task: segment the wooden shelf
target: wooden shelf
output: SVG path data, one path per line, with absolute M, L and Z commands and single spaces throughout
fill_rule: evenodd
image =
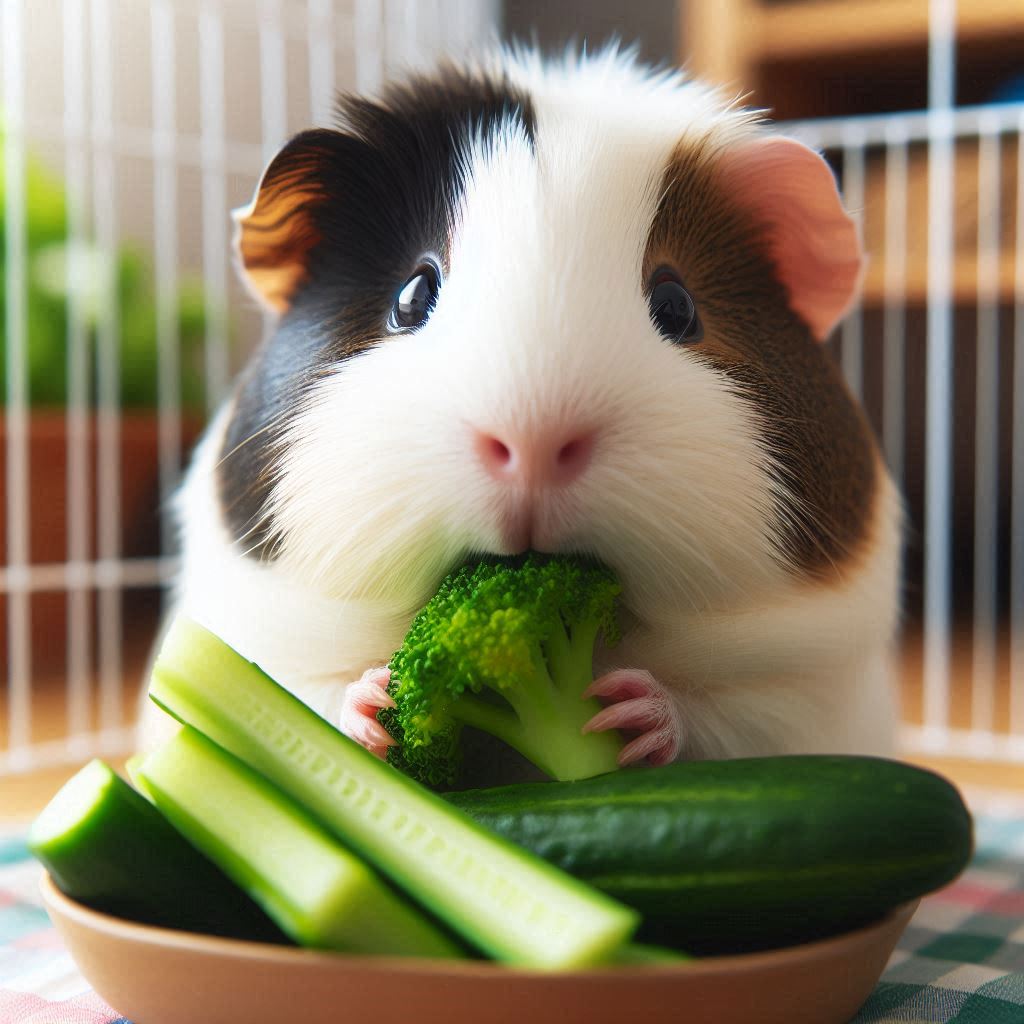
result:
M 774 110 L 778 118 L 888 112 L 894 106 L 924 107 L 927 97 L 928 0 L 690 0 L 680 6 L 681 56 L 692 72 L 738 91 L 749 90 L 746 102 Z M 957 305 L 971 306 L 988 297 L 1004 303 L 1015 299 L 1018 162 L 1024 149 L 1009 135 L 999 147 L 999 195 L 993 200 L 999 212 L 999 243 L 1002 247 L 994 280 L 986 290 L 977 283 L 977 259 L 980 179 L 983 172 L 979 145 L 968 136 L 956 143 L 954 157 L 954 246 L 951 297 Z M 1024 47 L 1024 0 L 960 0 L 958 7 L 958 58 L 963 96 L 980 98 L 1014 69 L 1008 56 Z M 929 225 L 927 151 L 916 143 L 910 150 L 904 216 L 906 274 L 903 294 L 910 305 L 924 305 L 928 296 L 927 266 Z M 868 153 L 860 203 L 864 241 L 870 260 L 864 287 L 864 303 L 876 308 L 885 301 L 886 191 L 888 185 L 885 155 L 876 147 Z
M 961 257 L 954 263 L 951 292 L 954 302 L 958 304 L 971 305 L 985 298 L 995 298 L 1002 302 L 1013 302 L 1015 295 L 1016 278 L 1013 253 L 1003 255 L 999 261 L 997 277 L 983 296 L 979 290 L 976 261 L 972 256 Z M 903 293 L 908 304 L 925 304 L 928 294 L 927 266 L 923 262 L 911 263 L 907 268 Z M 869 263 L 863 286 L 864 303 L 875 306 L 882 305 L 886 297 L 885 266 L 879 260 Z
M 695 75 L 709 79 L 747 98 L 751 105 L 771 110 L 779 120 L 889 112 L 924 107 L 927 103 L 929 0 L 715 0 L 679 0 L 679 58 Z M 959 0 L 957 16 L 958 103 L 981 104 L 1019 69 L 1019 55 L 1024 44 L 1024 0 Z
M 840 53 L 861 54 L 917 45 L 928 45 L 928 0 L 793 0 L 785 3 L 757 7 L 755 17 L 748 21 L 748 30 L 756 33 L 758 58 L 763 61 L 776 61 L 830 57 Z M 1024 33 L 1024 2 L 1020 0 L 961 0 L 958 6 L 958 41 L 962 44 Z

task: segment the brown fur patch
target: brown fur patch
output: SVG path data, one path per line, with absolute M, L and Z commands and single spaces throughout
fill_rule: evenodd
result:
M 675 265 L 693 298 L 704 325 L 704 340 L 686 348 L 726 374 L 760 414 L 778 478 L 793 498 L 778 509 L 783 532 L 775 539 L 781 556 L 797 573 L 817 579 L 835 579 L 861 549 L 869 536 L 877 479 L 877 445 L 862 411 L 846 387 L 835 361 L 788 305 L 785 289 L 774 274 L 763 229 L 746 213 L 740 198 L 724 194 L 715 177 L 715 145 L 686 143 L 678 146 L 664 175 L 664 193 L 650 233 L 643 269 L 645 283 L 656 266 Z
M 319 153 L 318 141 L 322 139 L 326 156 L 333 133 L 319 129 L 293 141 L 273 160 L 267 170 L 252 209 L 238 220 L 236 246 L 240 260 L 251 285 L 260 293 L 268 306 L 281 314 L 289 308 L 293 295 L 308 278 L 307 267 L 309 253 L 321 240 L 314 213 L 315 208 L 331 198 L 316 173 Z

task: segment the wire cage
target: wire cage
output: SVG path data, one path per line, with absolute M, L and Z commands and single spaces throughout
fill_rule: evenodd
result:
M 0 306 L 4 414 L 0 442 L 0 527 L 4 540 L 0 579 L 0 776 L 130 750 L 137 692 L 165 590 L 175 571 L 174 538 L 165 509 L 202 422 L 217 405 L 262 325 L 231 268 L 230 209 L 247 203 L 263 166 L 289 135 L 311 125 L 329 124 L 335 90 L 373 91 L 385 77 L 478 46 L 494 37 L 499 7 L 494 0 L 2 0 L 0 7 L 0 223 L 2 236 Z
M 1008 106 L 826 122 L 794 129 L 835 158 L 849 208 L 858 210 L 873 263 L 867 275 L 863 299 L 841 329 L 834 345 L 850 386 L 862 398 L 882 440 L 888 464 L 904 494 L 910 526 L 906 564 L 903 687 L 906 748 L 922 752 L 1018 761 L 1024 756 L 1024 436 L 1024 270 L 1022 263 L 1024 172 L 1020 145 L 1024 109 Z
M 903 659 L 903 745 L 908 752 L 1019 762 L 1024 759 L 1024 149 L 1024 105 L 1018 101 L 955 109 L 956 4 L 950 0 L 931 0 L 929 30 L 929 107 L 925 111 L 793 123 L 786 129 L 829 155 L 840 182 L 845 204 L 858 217 L 870 262 L 860 302 L 843 324 L 833 342 L 850 388 L 862 399 L 880 437 L 886 460 L 905 498 L 909 528 L 905 568 Z
M 0 109 L 4 372 L 0 593 L 0 776 L 130 749 L 136 690 L 176 558 L 165 506 L 204 418 L 216 406 L 262 324 L 230 270 L 229 209 L 247 201 L 260 169 L 290 132 L 329 121 L 334 89 L 372 90 L 387 76 L 446 52 L 457 54 L 493 36 L 500 15 L 498 0 L 0 0 Z M 860 219 L 870 261 L 862 299 L 832 342 L 851 387 L 863 400 L 906 500 L 910 527 L 902 649 L 904 738 L 907 751 L 1024 762 L 1024 208 L 1023 103 L 953 108 L 954 4 L 932 0 L 929 110 L 795 123 L 783 127 L 827 153 L 849 206 Z

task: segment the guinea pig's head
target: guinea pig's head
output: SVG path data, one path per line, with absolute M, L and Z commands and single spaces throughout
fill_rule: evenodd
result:
M 754 118 L 677 73 L 650 73 L 612 51 L 548 64 L 529 54 L 504 54 L 487 66 L 445 70 L 386 90 L 381 99 L 343 98 L 336 129 L 300 133 L 269 164 L 251 205 L 237 215 L 239 257 L 248 285 L 280 322 L 239 379 L 216 478 L 227 524 L 239 548 L 337 597 L 421 604 L 447 570 L 470 555 L 535 550 L 594 554 L 619 572 L 627 602 L 640 614 L 754 598 L 783 579 L 832 575 L 856 554 L 868 532 L 877 460 L 869 431 L 821 343 L 853 299 L 862 269 L 857 231 L 841 207 L 831 172 L 819 156 L 795 141 L 773 136 Z

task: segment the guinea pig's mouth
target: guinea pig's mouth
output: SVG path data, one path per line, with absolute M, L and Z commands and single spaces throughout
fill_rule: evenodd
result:
M 528 500 L 519 500 L 507 505 L 502 511 L 499 521 L 499 529 L 503 550 L 502 554 L 513 556 L 527 553 L 534 547 L 537 530 L 536 514 L 532 503 Z
M 614 573 L 613 569 L 595 554 L 581 551 L 565 552 L 553 552 L 530 548 L 513 553 L 484 550 L 468 552 L 465 557 L 456 562 L 439 582 L 463 568 L 472 567 L 481 563 L 500 563 L 519 567 L 532 558 L 543 560 L 563 558 L 578 562 L 585 566 L 597 568 Z

